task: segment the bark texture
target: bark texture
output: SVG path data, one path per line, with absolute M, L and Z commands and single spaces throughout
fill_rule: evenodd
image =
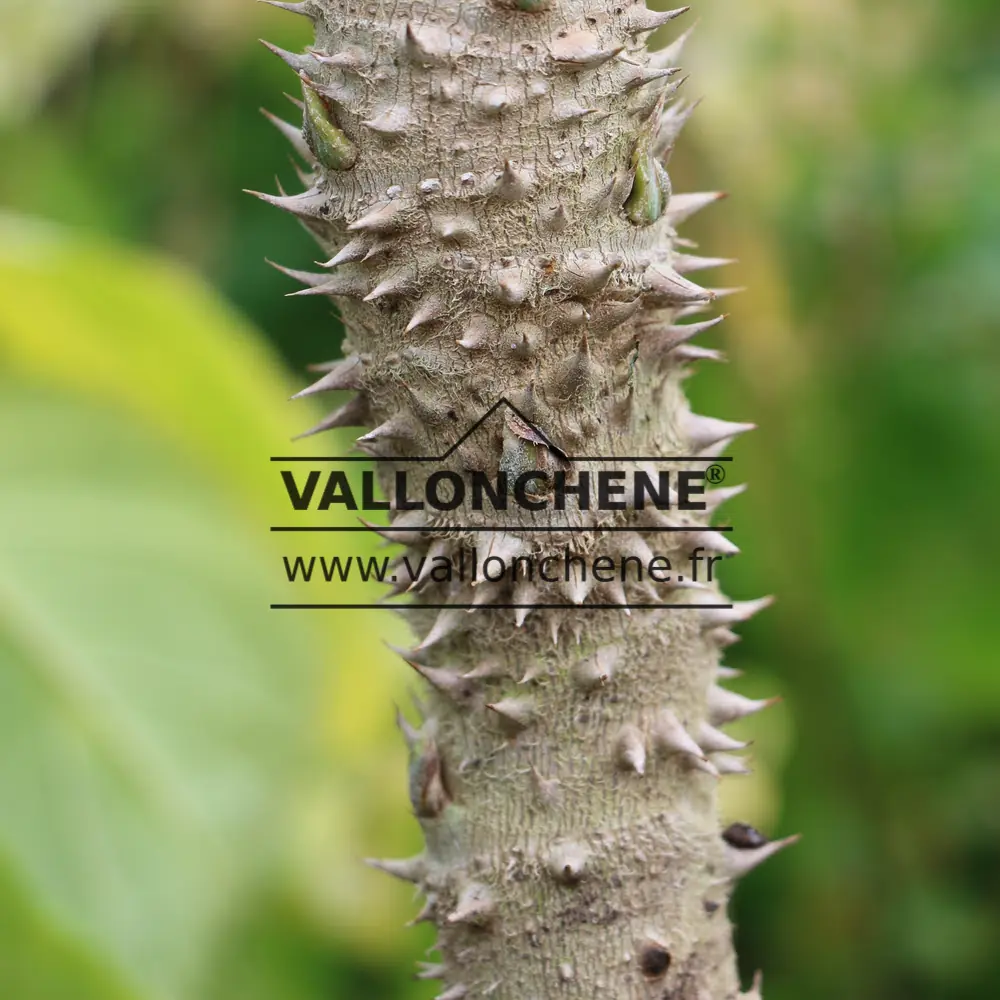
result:
M 681 324 L 723 294 L 696 286 L 686 274 L 722 263 L 681 250 L 675 229 L 718 194 L 672 194 L 664 163 L 691 109 L 674 98 L 680 41 L 651 56 L 644 45 L 649 32 L 684 11 L 657 13 L 629 0 L 308 0 L 280 5 L 315 24 L 316 46 L 303 54 L 278 53 L 303 80 L 303 129 L 277 121 L 309 164 L 305 194 L 261 196 L 300 217 L 331 258 L 322 274 L 293 273 L 311 293 L 334 297 L 349 330 L 349 358 L 329 365 L 309 393 L 349 389 L 357 393 L 313 431 L 345 426 L 372 428 L 357 443 L 374 457 L 448 455 L 436 466 L 378 462 L 389 496 L 396 469 L 407 468 L 413 495 L 431 472 L 564 471 L 572 484 L 585 472 L 631 469 L 634 456 L 690 456 L 645 470 L 699 469 L 749 427 L 691 414 L 681 388 L 694 363 L 719 357 L 690 340 L 716 320 Z M 410 798 L 427 840 L 419 858 L 375 864 L 420 886 L 426 900 L 419 918 L 437 924 L 440 960 L 420 973 L 442 981 L 439 999 L 734 1000 L 740 993 L 725 906 L 733 881 L 787 842 L 769 842 L 748 826 L 719 831 L 715 797 L 720 774 L 742 770 L 737 744 L 718 727 L 766 706 L 721 688 L 720 651 L 737 638 L 729 630 L 767 602 L 729 603 L 713 586 L 691 586 L 690 552 L 730 555 L 736 548 L 708 523 L 714 509 L 738 490 L 710 492 L 704 514 L 627 503 L 624 510 L 476 512 L 467 503 L 450 512 L 396 510 L 387 537 L 407 545 L 412 563 L 427 558 L 408 613 L 418 639 L 404 655 L 429 684 L 421 725 L 400 722 L 411 748 Z M 444 557 L 484 566 L 488 559 L 570 552 L 668 558 L 685 583 L 627 579 L 597 584 L 579 571 L 551 585 L 526 573 L 497 582 L 449 580 Z M 501 398 L 508 399 L 474 433 L 462 437 Z M 623 456 L 613 464 L 579 456 Z M 528 531 L 555 525 L 586 531 Z

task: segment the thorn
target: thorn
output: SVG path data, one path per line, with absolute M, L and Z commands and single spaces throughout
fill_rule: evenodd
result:
M 472 707 L 476 700 L 477 690 L 475 684 L 459 674 L 443 669 L 424 666 L 412 661 L 407 661 L 411 667 L 433 687 L 462 707 L 467 708 Z
M 275 195 L 245 189 L 244 193 L 251 195 L 273 206 L 302 218 L 323 219 L 322 210 L 326 205 L 326 196 L 315 187 L 300 194 L 291 196 Z
M 717 645 L 719 649 L 723 649 L 742 641 L 742 637 L 736 633 L 729 629 L 716 628 L 710 635 L 711 640 Z
M 722 351 L 717 351 L 710 347 L 699 347 L 695 344 L 682 344 L 673 352 L 672 359 L 677 365 L 684 365 L 699 361 L 714 361 L 720 363 L 729 360 Z M 705 454 L 700 457 L 707 457 Z
M 750 699 L 714 684 L 709 688 L 707 700 L 709 720 L 712 726 L 724 725 L 760 711 L 778 703 L 782 700 L 780 696 L 764 699 Z
M 296 441 L 307 438 L 326 431 L 346 427 L 363 427 L 370 423 L 371 417 L 369 402 L 366 395 L 359 394 L 338 409 L 334 411 L 313 427 L 295 436 L 292 440 Z
M 519 267 L 507 267 L 496 272 L 494 294 L 496 299 L 504 305 L 514 306 L 522 304 L 528 296 L 529 290 L 526 269 Z
M 410 112 L 404 105 L 395 105 L 384 110 L 372 118 L 359 122 L 362 126 L 385 138 L 394 139 L 403 137 L 406 133 L 410 123 Z
M 642 734 L 634 725 L 625 724 L 619 732 L 615 745 L 615 759 L 618 766 L 624 770 L 630 770 L 641 776 L 645 774 L 646 755 L 645 744 Z
M 498 658 L 488 658 L 478 665 L 472 670 L 463 675 L 466 679 L 491 680 L 500 678 L 506 676 L 506 669 L 503 662 Z
M 460 983 L 453 986 L 444 992 L 435 997 L 434 1000 L 464 1000 L 468 994 L 468 989 L 465 985 Z
M 712 759 L 720 775 L 748 775 L 752 774 L 752 770 L 747 764 L 745 759 L 740 757 L 719 753 Z
M 416 278 L 413 272 L 408 269 L 404 268 L 392 273 L 377 284 L 373 290 L 363 298 L 363 302 L 372 302 L 387 296 L 399 296 L 407 294 L 414 286 Z
M 761 970 L 757 970 L 754 975 L 750 991 L 745 993 L 740 992 L 738 1000 L 762 1000 L 762 988 L 763 974 Z
M 578 574 L 575 564 L 571 569 L 570 579 L 561 581 L 560 588 L 574 605 L 582 605 L 596 584 L 594 577 L 591 573 L 585 577 Z M 553 635 L 554 642 L 556 642 L 556 635 Z
M 595 295 L 604 289 L 613 274 L 623 266 L 624 261 L 618 254 L 611 255 L 607 258 L 596 258 L 579 254 L 571 254 L 564 262 L 562 274 L 562 285 L 569 291 L 578 295 Z
M 473 216 L 451 216 L 437 219 L 434 225 L 434 230 L 441 239 L 461 245 L 466 243 L 479 233 L 479 225 Z
M 625 30 L 634 35 L 648 33 L 666 24 L 689 11 L 691 7 L 686 7 L 665 11 L 656 11 L 648 9 L 642 4 L 636 4 L 631 7 L 624 18 L 624 24 Z
M 651 736 L 651 741 L 655 749 L 665 755 L 676 753 L 684 754 L 703 761 L 706 760 L 703 750 L 686 731 L 677 716 L 670 709 L 662 709 L 657 715 L 654 721 Z
M 617 548 L 623 557 L 637 559 L 642 566 L 647 566 L 655 559 L 655 555 L 646 541 L 640 534 L 632 532 L 626 532 L 617 536 Z
M 333 66 L 348 71 L 357 72 L 371 64 L 373 60 L 371 54 L 359 46 L 348 45 L 333 55 L 328 55 L 313 51 L 316 58 L 325 65 Z
M 415 648 L 416 651 L 425 650 L 440 641 L 456 629 L 463 619 L 460 609 L 445 608 L 441 611 L 427 635 Z
M 551 805 L 559 798 L 560 792 L 560 782 L 556 779 L 546 779 L 540 773 L 532 764 L 531 766 L 532 775 L 535 783 L 536 790 L 540 799 L 547 805 Z
M 367 289 L 367 282 L 361 274 L 345 274 L 326 275 L 324 281 L 311 287 L 288 293 L 288 297 L 301 297 L 325 295 L 330 296 L 342 296 L 362 299 Z
M 699 452 L 723 440 L 730 440 L 738 436 L 756 429 L 756 425 L 752 423 L 737 423 L 695 414 L 688 411 L 680 416 L 680 430 L 694 452 Z
M 683 129 L 701 102 L 696 101 L 686 105 L 677 102 L 668 107 L 658 121 L 653 148 L 653 154 L 658 160 L 662 160 L 669 153 Z
M 504 168 L 494 187 L 493 192 L 496 196 L 507 202 L 515 202 L 524 199 L 530 192 L 534 185 L 534 173 L 527 168 L 517 167 L 509 159 L 504 161 Z
M 700 548 L 710 553 L 714 553 L 724 556 L 734 556 L 740 554 L 740 549 L 722 532 L 711 530 L 704 530 L 697 532 L 685 533 L 684 542 L 688 550 L 693 552 L 696 548 Z
M 678 63 L 684 48 L 697 25 L 693 25 L 669 45 L 651 54 L 649 60 L 649 66 L 657 68 L 675 67 Z
M 409 751 L 414 751 L 419 745 L 421 738 L 421 733 L 412 726 L 405 717 L 397 705 L 395 708 L 395 722 L 403 737 Z
M 798 834 L 780 840 L 767 842 L 761 846 L 749 848 L 736 848 L 728 844 L 724 845 L 726 870 L 728 877 L 734 879 L 742 877 L 783 849 L 796 843 L 801 839 Z
M 261 44 L 284 62 L 297 73 L 306 72 L 316 72 L 318 68 L 317 60 L 313 57 L 296 54 L 283 49 L 264 39 L 260 39 Z
M 621 606 L 624 613 L 627 617 L 631 617 L 631 611 L 623 582 L 618 578 L 608 583 L 602 584 L 603 590 L 607 595 L 611 602 Z
M 583 879 L 591 853 L 587 848 L 575 843 L 562 843 L 553 848 L 547 859 L 547 867 L 553 878 L 565 885 L 575 885 Z
M 521 628 L 532 609 L 526 605 L 531 605 L 537 602 L 539 591 L 532 581 L 525 577 L 519 580 L 515 584 L 512 597 L 512 603 L 522 606 L 515 609 L 514 619 L 515 627 Z
M 509 107 L 518 105 L 523 102 L 523 97 L 506 86 L 493 86 L 484 91 L 475 102 L 480 110 L 488 115 L 496 115 Z
M 438 980 L 443 979 L 447 969 L 446 965 L 439 963 L 434 963 L 418 962 L 419 969 L 415 974 L 415 978 L 419 980 Z M 410 923 L 421 922 L 415 920 Z
M 290 399 L 295 400 L 322 392 L 340 390 L 358 390 L 361 385 L 361 376 L 364 370 L 364 366 L 357 355 L 351 355 L 343 360 L 320 379 L 305 389 L 293 395 Z
M 436 895 L 429 893 L 420 911 L 407 923 L 406 927 L 412 927 L 425 922 L 432 922 L 435 920 L 437 909 L 436 905 L 437 901 Z M 418 973 L 416 978 L 442 978 L 439 976 L 423 976 Z
M 447 916 L 447 923 L 452 924 L 460 923 L 475 926 L 482 926 L 490 922 L 495 915 L 496 907 L 491 891 L 488 887 L 480 883 L 471 882 L 460 893 L 455 910 Z
M 281 9 L 293 14 L 304 16 L 314 21 L 315 17 L 312 11 L 312 4 L 309 2 L 283 2 L 283 0 L 259 0 L 270 6 Z
M 265 108 L 260 108 L 261 112 L 265 117 L 290 143 L 298 154 L 310 164 L 315 165 L 316 159 L 305 140 L 300 128 L 275 115 Z
M 740 602 L 735 602 L 731 608 L 700 608 L 701 624 L 702 631 L 706 631 L 717 628 L 723 628 L 746 621 L 773 603 L 773 597 L 766 597 L 755 600 Z
M 364 263 L 387 253 L 391 250 L 400 246 L 400 241 L 398 237 L 388 237 L 383 239 L 373 241 L 362 259 Z
M 666 214 L 671 226 L 676 227 L 698 212 L 710 205 L 729 196 L 723 192 L 707 192 L 701 193 L 672 194 L 669 200 Z
M 577 662 L 572 665 L 569 672 L 571 680 L 578 689 L 588 693 L 604 686 L 611 681 L 615 666 L 621 655 L 620 648 L 613 646 L 605 646 L 592 656 Z
M 728 752 L 744 749 L 749 746 L 749 742 L 738 741 L 706 722 L 702 722 L 699 727 L 699 744 L 706 753 Z
M 624 49 L 624 45 L 618 45 L 608 49 L 600 49 L 600 38 L 594 33 L 587 31 L 575 31 L 554 39 L 549 46 L 550 54 L 558 69 L 570 72 L 593 69 L 612 59 Z
M 730 500 L 744 493 L 747 488 L 747 484 L 743 484 L 735 486 L 719 488 L 707 491 L 705 495 L 706 510 L 710 513 L 714 513 L 724 504 Z
M 311 288 L 317 288 L 329 280 L 329 275 L 288 268 L 266 258 L 265 262 L 276 270 L 298 282 Z
M 489 339 L 494 339 L 498 332 L 492 321 L 486 315 L 474 315 L 469 321 L 463 333 L 462 338 L 457 340 L 457 344 L 467 350 L 473 350 L 483 345 Z
M 724 314 L 707 321 L 688 324 L 667 326 L 662 332 L 646 336 L 640 335 L 641 357 L 655 359 L 667 354 L 679 346 L 687 342 L 721 323 L 728 317 Z M 652 323 L 648 328 L 652 331 Z
M 429 66 L 445 61 L 450 54 L 451 36 L 449 32 L 435 25 L 425 24 L 419 25 L 407 21 L 404 37 L 404 48 L 409 58 L 423 66 Z
M 738 263 L 735 258 L 708 257 L 685 254 L 675 253 L 672 262 L 675 271 L 680 274 L 686 274 L 709 269 L 726 266 Z
M 536 716 L 535 705 L 532 699 L 522 697 L 518 698 L 506 698 L 498 702 L 487 704 L 487 708 L 497 714 L 503 727 L 510 732 L 517 733 L 529 727 L 534 723 Z
M 410 428 L 406 420 L 397 414 L 387 420 L 366 434 L 356 439 L 355 446 L 366 452 L 370 447 L 386 440 L 394 440 L 408 436 Z
M 710 302 L 715 297 L 711 291 L 694 284 L 672 270 L 662 265 L 652 264 L 647 269 L 644 275 L 644 284 L 649 290 L 647 298 L 655 299 L 656 304 L 673 305 Z
M 544 673 L 544 664 L 538 660 L 534 660 L 525 671 L 523 675 L 517 683 L 520 686 L 531 683 Z
M 546 213 L 542 218 L 542 222 L 543 228 L 553 232 L 561 232 L 568 226 L 569 222 L 568 214 L 566 211 L 565 206 L 560 203 Z
M 616 329 L 633 317 L 641 310 L 643 306 L 641 298 L 636 298 L 631 301 L 620 302 L 608 301 L 600 303 L 591 313 L 588 328 L 591 333 L 601 334 L 610 332 Z
M 371 239 L 365 235 L 350 240 L 341 250 L 322 266 L 329 268 L 337 267 L 345 263 L 353 263 L 361 260 L 366 256 L 372 245 Z
M 626 94 L 656 81 L 668 79 L 674 76 L 680 71 L 678 67 L 655 67 L 651 65 L 646 67 L 633 67 L 623 86 L 623 90 Z
M 553 119 L 558 122 L 567 122 L 579 120 L 592 115 L 599 113 L 599 109 L 585 106 L 571 100 L 562 102 L 556 105 L 553 111 Z M 604 113 L 605 118 L 608 113 Z
M 419 884 L 425 876 L 427 871 L 426 858 L 421 854 L 408 859 L 379 859 L 369 858 L 365 859 L 365 864 L 401 880 Z
M 366 527 L 390 543 L 411 546 L 421 537 L 421 532 L 413 530 L 404 530 L 404 528 L 422 529 L 428 522 L 426 513 L 421 510 L 407 512 L 400 516 L 387 527 L 382 526 L 362 518 L 358 520 Z M 415 657 L 404 656 L 403 651 L 392 645 L 392 649 L 408 660 Z
M 381 234 L 393 233 L 406 228 L 406 209 L 400 200 L 392 200 L 378 205 L 349 225 L 347 230 Z
M 446 313 L 446 305 L 442 298 L 434 294 L 423 297 L 418 304 L 408 324 L 404 329 L 404 333 L 409 333 L 420 326 L 439 318 Z

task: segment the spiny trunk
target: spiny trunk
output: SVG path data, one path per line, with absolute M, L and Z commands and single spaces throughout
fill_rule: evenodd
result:
M 630 471 L 637 456 L 689 456 L 644 470 L 702 469 L 748 426 L 692 415 L 680 387 L 695 362 L 719 357 L 689 341 L 713 322 L 678 325 L 720 296 L 693 284 L 684 274 L 721 262 L 677 251 L 676 227 L 717 194 L 671 195 L 664 163 L 691 109 L 673 99 L 681 40 L 653 56 L 644 47 L 649 32 L 684 11 L 657 13 L 625 0 L 309 0 L 274 4 L 307 16 L 315 24 L 316 47 L 303 55 L 278 52 L 303 79 L 304 129 L 278 123 L 312 165 L 306 193 L 267 199 L 300 217 L 332 258 L 321 275 L 295 273 L 310 293 L 334 296 L 346 322 L 351 352 L 306 392 L 353 389 L 358 395 L 316 427 L 375 426 L 358 441 L 374 458 L 447 455 L 437 466 L 380 461 L 380 477 L 392 497 L 396 470 L 406 468 L 414 495 L 432 472 L 562 472 L 576 485 L 584 472 Z M 713 586 L 692 587 L 691 551 L 732 555 L 729 539 L 707 527 L 711 512 L 735 491 L 709 492 L 706 511 L 660 510 L 627 493 L 623 510 L 479 510 L 395 511 L 388 537 L 408 544 L 412 562 L 428 557 L 409 612 L 419 640 L 405 656 L 430 685 L 420 729 L 400 721 L 411 748 L 410 794 L 427 842 L 419 858 L 375 864 L 420 886 L 427 900 L 420 918 L 437 924 L 440 960 L 420 974 L 444 981 L 439 999 L 546 1000 L 550 998 L 733 1000 L 739 990 L 725 905 L 733 881 L 782 846 L 739 824 L 720 834 L 715 801 L 719 774 L 742 768 L 731 752 L 743 746 L 715 728 L 765 706 L 721 689 L 720 651 L 736 638 L 729 629 L 767 602 L 728 603 Z M 487 558 L 579 554 L 648 560 L 655 548 L 687 582 L 628 579 L 599 583 L 576 567 L 568 579 L 549 584 L 523 566 L 515 581 L 483 582 Z M 478 563 L 478 583 L 447 578 L 444 558 L 457 560 Z M 509 400 L 468 436 L 462 436 L 501 399 Z M 613 463 L 573 456 L 619 456 Z M 537 478 L 527 497 L 546 492 Z

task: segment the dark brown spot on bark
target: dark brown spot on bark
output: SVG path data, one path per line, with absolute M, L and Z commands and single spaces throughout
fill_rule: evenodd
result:
M 736 822 L 730 825 L 722 834 L 722 838 L 731 846 L 740 849 L 751 849 L 763 846 L 768 843 L 768 839 L 753 827 L 748 824 Z
M 671 961 L 671 957 L 668 951 L 660 945 L 647 942 L 641 949 L 639 957 L 639 964 L 643 975 L 650 979 L 658 979 L 667 974 Z

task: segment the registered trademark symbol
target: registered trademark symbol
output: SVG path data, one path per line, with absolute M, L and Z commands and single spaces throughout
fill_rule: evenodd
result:
M 717 485 L 725 481 L 726 476 L 726 470 L 721 464 L 712 464 L 706 471 L 706 478 L 712 485 Z

